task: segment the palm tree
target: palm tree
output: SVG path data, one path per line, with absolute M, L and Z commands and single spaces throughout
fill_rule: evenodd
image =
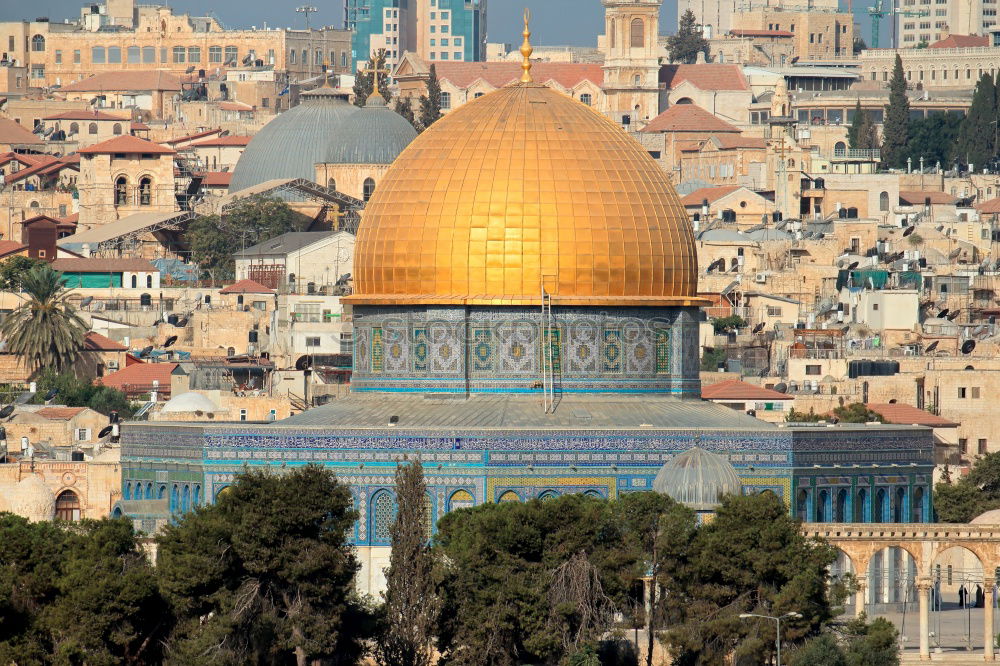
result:
M 88 328 L 72 306 L 67 303 L 68 292 L 61 281 L 62 274 L 44 265 L 35 267 L 26 273 L 21 281 L 26 300 L 5 318 L 0 325 L 0 334 L 6 342 L 6 351 L 20 356 L 23 363 L 34 372 L 43 369 L 51 368 L 59 372 L 69 369 L 80 354 Z

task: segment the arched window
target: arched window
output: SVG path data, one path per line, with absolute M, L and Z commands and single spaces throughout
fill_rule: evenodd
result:
M 882 212 L 889 212 L 889 196 L 888 192 L 882 191 L 879 196 L 879 210 Z
M 171 489 L 169 501 L 169 512 L 174 513 L 178 511 L 180 507 L 179 500 L 179 491 L 178 487 L 175 483 Z
M 146 278 L 146 287 L 149 288 L 153 288 L 153 276 L 151 275 L 147 275 Z
M 55 517 L 57 520 L 74 521 L 79 521 L 81 517 L 81 510 L 79 498 L 72 490 L 65 490 L 58 495 L 55 504 Z
M 834 152 L 835 156 L 842 156 L 846 155 L 846 144 L 841 141 L 837 141 L 834 147 Z
M 98 127 L 96 123 L 90 123 L 88 126 L 88 133 L 92 135 L 96 135 L 98 132 Z
M 363 185 L 363 199 L 366 203 L 369 201 L 375 190 L 375 181 L 371 178 L 365 178 Z
M 848 522 L 849 518 L 847 509 L 848 499 L 848 493 L 847 489 L 841 488 L 836 492 L 836 500 L 834 506 L 834 522 Z
M 70 135 L 74 135 L 79 133 L 79 124 L 75 122 L 74 122 L 70 124 L 70 129 L 69 133 Z
M 559 496 L 554 490 L 547 490 L 538 495 L 538 499 L 544 501 L 555 499 Z
M 598 490 L 590 489 L 583 492 L 585 496 L 597 499 L 603 499 L 603 495 Z
M 151 205 L 152 193 L 152 182 L 150 177 L 145 176 L 140 179 L 139 186 L 139 204 L 143 206 L 147 206 Z
M 138 280 L 137 275 L 133 274 L 131 277 L 131 288 L 135 289 L 136 288 L 138 287 Z
M 115 205 L 120 206 L 127 205 L 128 201 L 128 182 L 126 176 L 119 176 L 115 182 Z
M 592 105 L 592 95 L 588 93 L 582 93 L 580 96 L 580 102 L 588 106 Z
M 511 501 L 516 502 L 520 502 L 520 497 L 513 491 L 507 491 L 500 496 L 498 502 L 509 502 Z
M 924 489 L 919 487 L 914 490 L 912 508 L 912 521 L 917 523 L 924 522 Z
M 115 123 L 113 126 L 112 131 L 113 135 L 121 135 L 122 131 L 122 125 L 119 123 Z
M 805 489 L 799 489 L 796 495 L 796 516 L 799 520 L 806 521 L 808 520 L 809 501 L 809 491 Z
M 863 488 L 858 490 L 854 508 L 854 522 L 868 522 L 868 506 L 868 494 L 866 489 Z
M 303 66 L 308 65 L 308 52 L 306 49 L 302 49 L 301 52 L 301 62 Z
M 818 500 L 816 510 L 816 522 L 830 522 L 831 516 L 831 500 L 829 491 L 826 489 L 821 489 L 818 494 Z
M 130 500 L 132 492 L 132 483 L 128 481 L 123 489 L 123 500 Z
M 201 492 L 200 485 L 195 485 L 193 492 L 193 507 L 196 507 L 200 505 L 201 497 Z
M 873 522 L 889 522 L 890 515 L 889 498 L 887 492 L 884 488 L 880 488 L 876 491 L 875 498 L 875 504 L 872 518 Z
M 453 493 L 449 501 L 449 510 L 454 510 L 462 508 L 470 508 L 474 506 L 474 498 L 467 490 L 459 490 Z
M 184 514 L 190 510 L 190 488 L 188 485 L 184 485 L 181 497 L 181 510 Z
M 396 510 L 394 501 L 392 495 L 386 491 L 382 491 L 376 497 L 372 505 L 372 533 L 373 539 L 377 542 L 388 543 L 390 540 L 390 533 L 391 527 L 394 522 Z
M 329 178 L 327 188 L 333 191 L 336 191 L 336 180 L 333 178 Z
M 31 42 L 31 50 L 34 52 L 41 52 L 45 51 L 45 38 L 43 35 L 37 34 L 32 37 Z
M 231 492 L 231 486 L 228 485 L 221 488 L 216 492 L 215 499 L 216 502 L 223 498 Z
M 235 355 L 235 351 L 236 351 L 234 347 L 228 347 L 227 350 L 227 357 L 234 357 Z
M 642 19 L 637 18 L 632 20 L 630 34 L 630 46 L 633 48 L 641 48 L 645 47 L 645 25 Z
M 908 515 L 908 510 L 906 492 L 906 488 L 897 488 L 894 494 L 893 511 L 893 522 L 898 523 L 909 522 Z
M 146 484 L 145 499 L 154 499 L 153 490 L 153 485 L 150 481 Z

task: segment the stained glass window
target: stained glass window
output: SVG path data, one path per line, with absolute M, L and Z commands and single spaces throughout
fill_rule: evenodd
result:
M 395 519 L 395 508 L 392 496 L 387 492 L 382 492 L 376 497 L 373 508 L 374 518 L 374 540 L 381 542 L 389 542 L 391 527 Z

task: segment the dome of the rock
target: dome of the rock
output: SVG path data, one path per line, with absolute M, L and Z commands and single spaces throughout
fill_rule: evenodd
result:
M 408 146 L 390 168 L 367 206 L 359 229 L 355 259 L 355 304 L 529 305 L 539 303 L 542 286 L 561 305 L 672 306 L 698 305 L 696 255 L 690 221 L 666 175 L 645 150 L 614 123 L 588 106 L 544 86 L 530 83 L 509 86 L 469 102 L 436 122 Z

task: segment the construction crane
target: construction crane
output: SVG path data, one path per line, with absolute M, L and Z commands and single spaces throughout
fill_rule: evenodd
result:
M 872 19 L 871 48 L 879 48 L 879 43 L 880 23 L 883 18 L 888 18 L 892 19 L 894 15 L 906 17 L 925 17 L 930 15 L 930 12 L 926 10 L 908 10 L 886 6 L 893 0 L 875 0 L 875 6 L 868 7 L 867 10 Z M 895 34 L 895 30 L 893 26 L 893 35 Z M 896 45 L 892 42 L 891 47 Z

